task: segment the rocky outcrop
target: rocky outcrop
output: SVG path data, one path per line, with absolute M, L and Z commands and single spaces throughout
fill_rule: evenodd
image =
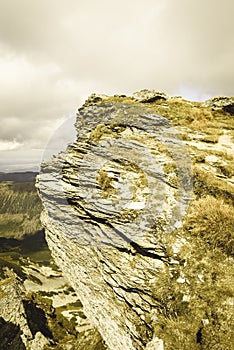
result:
M 203 105 L 212 109 L 213 110 L 222 110 L 225 112 L 229 113 L 230 115 L 234 115 L 234 97 L 218 96 L 205 101 Z
M 162 348 L 153 327 L 154 309 L 160 308 L 160 302 L 156 300 L 152 292 L 157 272 L 176 262 L 168 255 L 167 246 L 162 243 L 160 235 L 155 234 L 160 229 L 170 231 L 174 225 L 179 227 L 180 219 L 187 205 L 191 184 L 190 163 L 185 161 L 186 152 L 174 129 L 166 119 L 139 105 L 119 102 L 105 103 L 84 107 L 79 111 L 76 124 L 78 135 L 77 141 L 69 146 L 66 152 L 58 155 L 51 161 L 43 164 L 40 176 L 40 193 L 46 210 L 43 215 L 43 221 L 47 231 L 47 241 L 55 259 L 78 293 L 84 307 L 84 312 L 99 330 L 110 349 L 151 349 L 154 343 L 154 350 Z M 178 168 L 179 177 L 177 185 L 173 175 L 174 170 L 164 171 L 165 163 L 172 169 L 175 164 Z
M 108 98 L 108 96 L 104 94 L 98 94 L 94 93 L 90 95 L 86 101 L 85 100 L 84 106 L 92 105 L 96 105 L 95 104 L 104 100 Z
M 66 350 L 73 349 L 102 350 L 106 349 L 98 331 L 87 323 L 81 310 L 79 310 L 80 319 L 78 323 L 69 321 L 66 317 L 53 306 L 50 299 L 51 294 L 56 295 L 56 292 L 52 293 L 43 293 L 47 297 L 42 297 L 40 291 L 28 292 L 28 283 L 26 283 L 10 269 L 5 268 L 5 278 L 0 280 L 0 339 L 1 349 L 6 350 L 47 350 L 57 348 Z M 71 310 L 67 309 L 74 321 L 77 309 L 74 310 L 74 304 L 70 305 Z M 34 278 L 34 285 L 41 280 Z M 69 293 L 64 287 L 63 291 L 68 295 Z
M 48 329 L 44 319 L 42 310 L 35 308 L 33 317 L 29 321 L 28 316 L 28 310 L 32 304 L 25 300 L 26 292 L 22 282 L 16 274 L 7 268 L 6 272 L 7 278 L 0 282 L 0 311 L 1 317 L 0 321 L 1 333 L 0 337 L 2 349 L 29 349 L 40 350 L 44 348 L 44 346 L 51 343 Z
M 162 350 L 166 348 L 175 350 L 209 348 L 211 330 L 216 321 L 212 317 L 227 307 L 227 296 L 215 299 L 214 293 L 209 300 L 209 291 L 213 289 L 214 270 L 208 268 L 215 258 L 207 249 L 207 241 L 199 238 L 193 218 L 182 228 L 182 221 L 191 200 L 198 196 L 202 197 L 195 211 L 201 204 L 207 222 L 205 196 L 216 192 L 229 203 L 233 192 L 225 179 L 206 182 L 207 176 L 202 153 L 194 148 L 191 140 L 190 157 L 184 144 L 169 120 L 173 118 L 182 125 L 181 130 L 186 133 L 188 147 L 193 134 L 188 132 L 192 122 L 195 128 L 200 122 L 203 132 L 212 117 L 208 108 L 200 110 L 196 104 L 171 99 L 165 107 L 167 97 L 156 93 L 140 92 L 131 98 L 122 96 L 93 98 L 78 111 L 76 124 L 77 140 L 68 146 L 66 151 L 56 155 L 42 164 L 37 186 L 44 206 L 42 221 L 46 229 L 47 241 L 56 262 L 70 282 L 82 302 L 86 316 L 99 331 L 109 350 Z M 199 163 L 194 183 L 196 194 L 192 194 L 193 178 L 190 158 L 195 163 Z M 230 247 L 224 252 L 209 238 L 214 252 L 217 248 L 219 257 L 230 252 Z M 223 271 L 228 271 L 229 263 L 222 257 Z M 225 272 L 218 277 L 222 287 Z M 220 200 L 207 198 L 210 204 Z M 225 212 L 231 210 L 226 203 Z M 162 111 L 169 118 L 161 117 Z M 153 102 L 152 106 L 143 102 Z M 193 238 L 189 232 L 195 232 Z
M 163 92 L 162 92 L 154 90 L 143 89 L 143 90 L 133 93 L 133 99 L 136 101 L 144 103 L 148 103 L 153 102 L 159 100 L 166 100 L 170 98 L 171 97 Z

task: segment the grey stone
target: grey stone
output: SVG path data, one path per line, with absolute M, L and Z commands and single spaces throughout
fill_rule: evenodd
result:
M 170 96 L 162 92 L 155 90 L 142 89 L 141 91 L 133 93 L 133 99 L 136 101 L 144 103 L 148 103 L 153 102 L 157 100 L 166 100 L 170 98 Z
M 234 97 L 221 96 L 217 96 L 207 100 L 202 104 L 206 107 L 212 108 L 210 109 L 215 110 L 222 110 L 225 112 L 229 113 L 230 115 L 234 115 Z
M 178 190 L 163 171 L 163 163 L 176 162 L 180 173 L 181 159 L 186 157 L 186 151 L 168 120 L 154 113 L 144 105 L 140 106 L 136 103 L 110 102 L 99 102 L 83 106 L 77 116 L 76 127 L 78 135 L 77 141 L 70 145 L 65 152 L 59 154 L 43 164 L 38 180 L 38 186 L 44 207 L 42 220 L 46 230 L 47 241 L 56 262 L 70 282 L 81 300 L 86 316 L 99 331 L 110 350 L 143 350 L 149 342 L 148 349 L 162 349 L 163 344 L 154 333 L 151 314 L 153 309 L 157 306 L 152 290 L 157 273 L 172 263 L 154 228 L 157 221 L 161 223 L 161 229 L 168 230 L 176 224 L 187 205 L 185 193 L 190 191 L 189 159 L 186 163 L 187 169 L 183 169 L 181 181 L 189 187 Z M 164 145 L 165 150 L 160 148 L 160 144 Z

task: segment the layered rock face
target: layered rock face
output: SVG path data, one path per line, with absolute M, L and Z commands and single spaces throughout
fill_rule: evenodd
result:
M 162 108 L 167 108 L 163 104 L 169 98 L 166 94 L 142 91 L 131 98 L 123 97 L 92 96 L 78 112 L 76 124 L 77 140 L 68 146 L 66 151 L 56 155 L 42 164 L 38 187 L 44 206 L 42 220 L 46 229 L 47 241 L 55 260 L 77 293 L 83 305 L 85 314 L 98 329 L 109 349 L 114 350 L 164 349 L 164 344 L 159 327 L 162 317 L 170 318 L 171 308 L 175 299 L 170 292 L 164 297 L 162 291 L 169 278 L 174 278 L 179 283 L 191 284 L 181 270 L 186 264 L 179 254 L 182 246 L 186 245 L 187 239 L 178 234 L 182 229 L 182 222 L 192 195 L 193 180 L 190 157 L 176 130 L 168 119 L 163 117 L 152 108 L 142 103 L 160 101 Z M 191 337 L 194 341 L 194 349 L 199 349 L 199 337 L 202 319 L 202 314 Z M 185 289 L 180 298 L 181 302 L 187 305 L 191 297 Z M 189 341 L 184 350 L 191 346 Z M 160 324 L 161 329 L 167 327 Z

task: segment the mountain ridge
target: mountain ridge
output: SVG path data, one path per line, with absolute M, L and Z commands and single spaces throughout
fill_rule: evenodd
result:
M 232 108 L 224 109 L 222 102 L 216 109 L 203 103 L 187 101 L 179 97 L 172 97 L 153 91 L 144 90 L 130 97 L 122 95 L 106 96 L 93 94 L 78 111 L 76 126 L 78 139 L 64 151 L 43 164 L 37 185 L 44 207 L 42 218 L 49 247 L 55 260 L 81 299 L 85 313 L 99 331 L 110 350 L 175 349 L 225 349 L 229 347 L 232 331 L 232 312 L 230 308 L 233 298 L 232 275 L 233 243 L 233 202 L 234 198 L 233 175 L 233 129 Z M 189 185 L 193 179 L 193 195 L 185 195 L 184 186 Z M 151 155 L 157 159 L 157 174 L 150 164 Z M 230 137 L 228 145 L 222 144 L 220 137 L 225 133 Z M 188 172 L 186 151 L 189 155 L 193 176 Z M 225 99 L 225 106 L 233 104 L 233 97 Z M 154 211 L 143 209 L 155 201 Z M 185 200 L 190 200 L 190 207 L 185 206 Z M 148 222 L 150 229 L 143 229 Z

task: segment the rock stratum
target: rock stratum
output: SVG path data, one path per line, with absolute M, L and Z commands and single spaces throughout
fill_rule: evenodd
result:
M 234 125 L 229 108 L 212 109 L 210 105 L 187 101 L 179 97 L 171 97 L 161 92 L 142 90 L 131 97 L 121 96 L 92 95 L 78 111 L 76 120 L 77 140 L 67 146 L 66 151 L 57 154 L 42 163 L 37 185 L 44 207 L 42 218 L 48 244 L 54 258 L 81 300 L 85 314 L 100 333 L 104 341 L 100 347 L 112 350 L 215 349 L 228 349 L 231 345 L 233 326 L 233 229 L 234 225 L 233 136 Z
M 75 292 L 67 282 L 58 268 L 54 263 L 44 237 L 44 233 L 41 229 L 40 216 L 42 208 L 41 202 L 36 193 L 35 182 L 36 173 L 25 172 L 27 173 L 0 173 L 1 200 L 0 221 L 0 345 L 1 350 L 14 350 L 27 349 L 31 350 L 64 349 L 75 349 L 79 348 L 86 349 L 103 348 L 103 342 L 98 332 L 90 323 L 82 312 L 82 306 Z

